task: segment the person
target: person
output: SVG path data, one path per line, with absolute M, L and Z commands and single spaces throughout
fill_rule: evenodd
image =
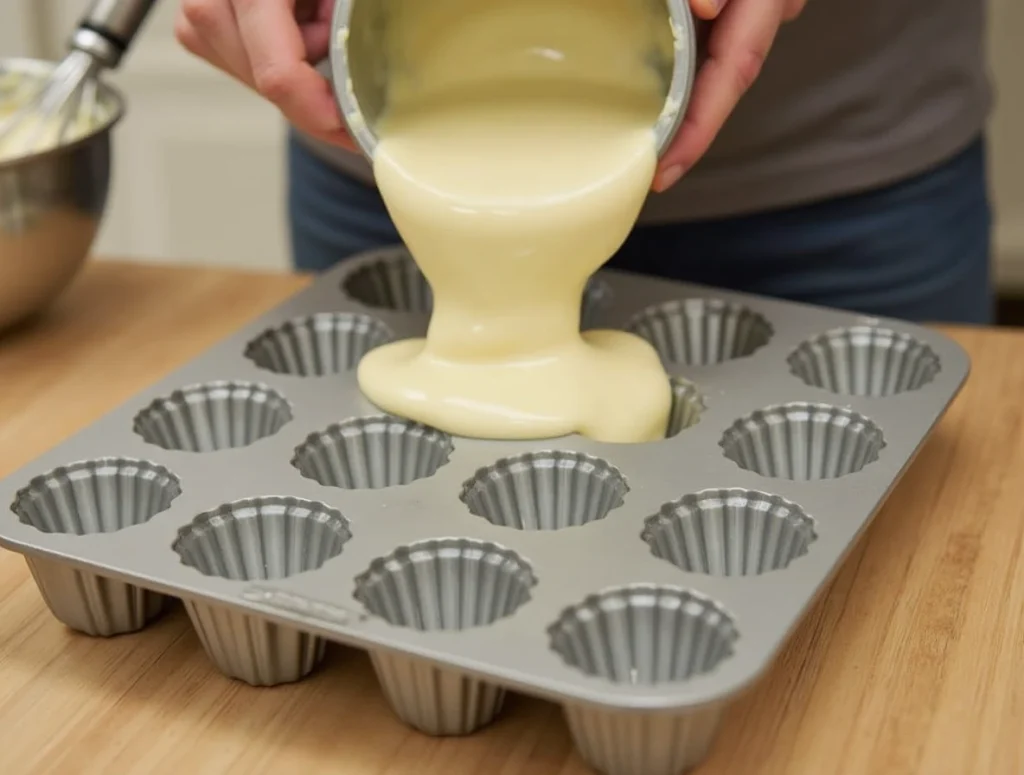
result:
M 665 277 L 910 321 L 984 324 L 992 321 L 994 304 L 990 267 L 992 206 L 989 200 L 985 130 L 993 96 L 985 61 L 985 2 L 975 0 L 689 0 L 694 15 L 708 24 L 706 49 L 680 131 L 664 156 L 638 224 L 607 266 Z M 290 122 L 288 201 L 293 261 L 298 269 L 320 271 L 355 253 L 401 241 L 373 184 L 370 168 L 347 135 L 324 73 L 333 0 L 182 0 L 175 35 L 186 49 L 243 82 L 276 105 Z

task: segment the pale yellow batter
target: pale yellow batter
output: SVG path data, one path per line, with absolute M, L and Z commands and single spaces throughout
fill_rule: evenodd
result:
M 93 112 L 78 111 L 65 123 L 67 114 L 63 112 L 51 114 L 38 110 L 15 116 L 22 107 L 34 105 L 46 83 L 37 77 L 16 73 L 5 73 L 0 78 L 0 162 L 12 160 L 20 157 L 53 149 L 61 143 L 66 144 L 84 137 L 103 124 L 107 117 L 106 112 L 98 109 Z
M 649 63 L 652 52 L 671 35 L 667 21 L 638 0 L 396 0 L 389 15 L 388 111 L 377 128 L 380 141 L 373 162 L 378 187 L 400 234 L 433 288 L 434 308 L 426 339 L 400 341 L 374 350 L 359 365 L 359 382 L 364 393 L 381 408 L 459 435 L 483 438 L 548 438 L 576 432 L 604 442 L 641 442 L 664 437 L 671 399 L 668 381 L 654 348 L 633 335 L 615 331 L 579 332 L 580 301 L 587 279 L 617 250 L 633 226 L 652 182 L 657 160 L 653 125 L 664 104 L 664 86 Z

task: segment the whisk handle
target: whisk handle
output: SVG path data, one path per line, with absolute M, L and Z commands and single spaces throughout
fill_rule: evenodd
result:
M 81 21 L 72 39 L 72 46 L 86 50 L 101 61 L 106 67 L 116 67 L 134 39 L 157 0 L 94 0 Z M 97 35 L 103 40 L 96 40 Z

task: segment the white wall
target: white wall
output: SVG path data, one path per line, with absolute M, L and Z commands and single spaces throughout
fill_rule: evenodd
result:
M 32 25 L 33 16 L 30 12 L 28 3 L 23 0 L 0 0 L 0 56 L 32 56 L 39 47 L 38 37 Z
M 172 21 L 178 0 L 161 0 L 123 70 L 110 78 L 126 92 L 130 114 L 117 133 L 117 162 L 110 210 L 98 243 L 98 253 L 155 261 L 185 261 L 265 268 L 287 267 L 283 125 L 276 112 L 256 97 L 183 51 L 173 39 Z M 1004 287 L 1024 288 L 1024 89 L 1019 83 L 1024 71 L 1024 0 L 991 0 L 991 58 L 998 97 L 992 128 L 992 162 L 998 274 Z M 59 56 L 63 40 L 85 6 L 84 0 L 0 0 L 0 54 L 40 52 Z

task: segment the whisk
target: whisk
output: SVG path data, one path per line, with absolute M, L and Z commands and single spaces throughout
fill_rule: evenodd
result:
M 88 122 L 96 115 L 98 77 L 102 70 L 117 68 L 156 1 L 152 0 L 94 0 L 70 37 L 68 54 L 56 66 L 47 79 L 37 79 L 6 68 L 0 61 L 0 106 L 7 102 L 18 106 L 10 116 L 0 119 L 0 157 L 5 159 L 28 155 L 59 146 L 68 141 L 70 131 Z

